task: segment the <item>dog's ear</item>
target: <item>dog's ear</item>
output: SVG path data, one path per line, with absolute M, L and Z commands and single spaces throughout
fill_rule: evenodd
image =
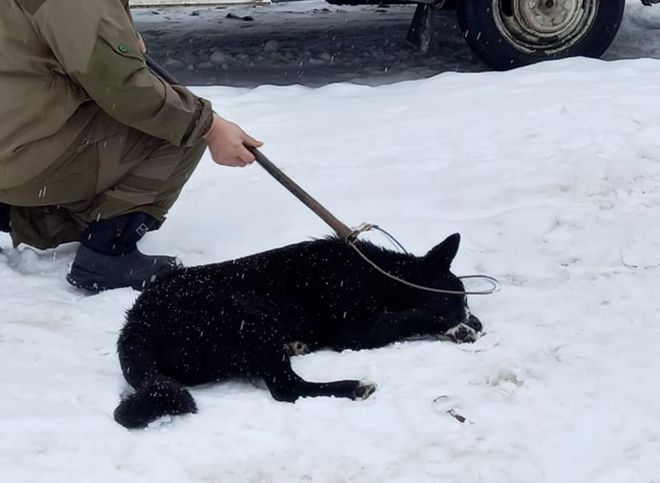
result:
M 460 233 L 455 233 L 447 238 L 428 252 L 424 257 L 428 264 L 436 269 L 439 269 L 443 271 L 448 271 L 454 258 L 457 254 L 460 242 Z

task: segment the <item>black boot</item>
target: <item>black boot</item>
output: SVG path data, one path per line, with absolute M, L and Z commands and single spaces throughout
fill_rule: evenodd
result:
M 9 233 L 11 230 L 11 219 L 10 215 L 11 207 L 8 205 L 0 203 L 0 232 L 5 232 Z
M 93 292 L 125 287 L 131 287 L 137 290 L 142 290 L 150 283 L 175 269 L 180 268 L 181 264 L 175 257 L 143 255 L 137 248 L 137 241 L 157 224 L 156 220 L 144 213 L 132 213 L 127 215 L 95 222 L 84 232 L 70 272 L 66 279 L 74 286 Z
M 10 214 L 11 206 L 1 203 L 0 204 L 0 232 L 4 232 L 11 233 L 11 221 Z M 2 249 L 0 246 L 0 253 L 2 253 Z

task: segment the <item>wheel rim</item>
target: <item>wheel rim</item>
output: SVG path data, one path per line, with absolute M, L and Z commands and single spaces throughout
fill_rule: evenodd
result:
M 514 48 L 527 53 L 533 53 L 540 50 L 547 54 L 551 54 L 566 50 L 579 41 L 589 32 L 594 23 L 599 5 L 599 0 L 493 0 L 493 13 L 497 27 L 500 32 Z

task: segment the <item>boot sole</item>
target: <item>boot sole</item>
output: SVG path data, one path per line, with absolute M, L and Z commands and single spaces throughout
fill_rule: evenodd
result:
M 77 268 L 72 268 L 70 273 L 66 275 L 66 280 L 73 286 L 79 289 L 82 289 L 93 294 L 97 294 L 104 291 L 127 287 L 126 285 L 118 284 L 98 283 L 99 275 L 92 272 L 90 272 Z
M 131 288 L 137 291 L 144 291 L 152 282 L 148 282 L 144 281 L 139 284 L 131 285 L 120 283 L 113 284 L 111 283 L 99 283 L 99 275 L 76 267 L 72 267 L 71 272 L 66 275 L 66 279 L 72 286 L 89 292 L 93 294 L 97 294 L 101 292 L 121 288 Z

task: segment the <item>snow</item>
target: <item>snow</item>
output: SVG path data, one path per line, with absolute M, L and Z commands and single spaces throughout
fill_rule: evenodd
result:
M 204 87 L 195 91 L 213 100 L 217 110 L 266 142 L 263 152 L 349 225 L 375 221 L 393 233 L 413 252 L 420 254 L 455 231 L 464 238 L 453 268 L 457 274 L 484 273 L 498 277 L 504 289 L 494 296 L 470 298 L 471 309 L 484 323 L 486 335 L 470 346 L 434 341 L 405 342 L 377 350 L 339 353 L 322 352 L 295 358 L 294 368 L 308 380 L 365 379 L 379 384 L 375 395 L 363 402 L 316 398 L 289 404 L 275 402 L 264 388 L 247 381 L 231 381 L 192 389 L 200 414 L 160 421 L 141 431 L 127 431 L 112 420 L 112 412 L 125 388 L 115 353 L 116 336 L 137 293 L 128 288 L 86 297 L 63 280 L 76 248 L 73 244 L 40 253 L 26 247 L 10 250 L 8 237 L 0 235 L 0 292 L 3 296 L 0 324 L 0 480 L 10 482 L 199 482 L 500 482 L 651 483 L 660 481 L 660 413 L 657 409 L 660 333 L 656 288 L 660 259 L 660 236 L 656 225 L 660 211 L 660 89 L 660 61 L 647 59 L 606 62 L 574 58 L 505 73 L 446 73 L 431 78 L 376 87 L 337 83 L 320 88 L 262 86 L 255 89 Z M 328 228 L 257 166 L 244 169 L 220 168 L 206 156 L 160 232 L 148 236 L 142 245 L 144 252 L 177 254 L 189 265 L 220 261 L 330 233 Z M 467 418 L 462 424 L 448 410 Z

